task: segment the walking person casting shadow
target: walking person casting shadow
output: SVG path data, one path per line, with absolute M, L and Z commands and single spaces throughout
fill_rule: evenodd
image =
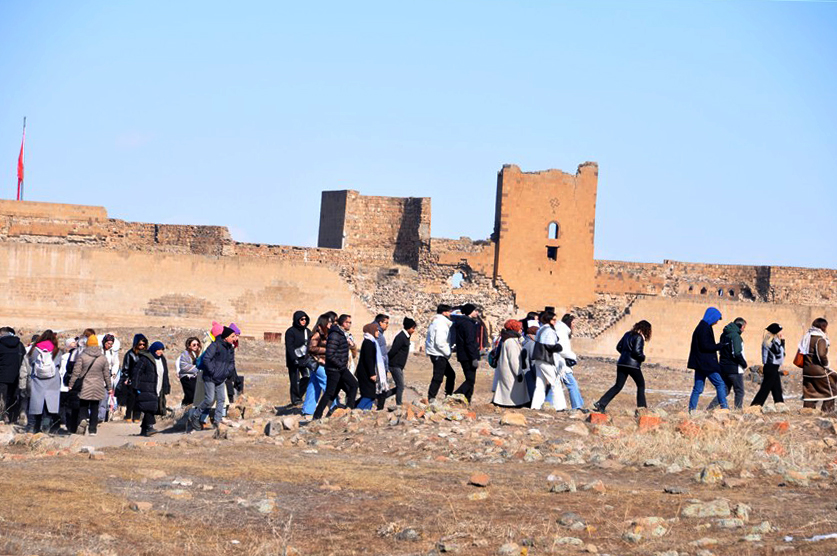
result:
M 616 346 L 620 356 L 617 362 L 617 372 L 616 383 L 593 405 L 596 411 L 605 412 L 607 407 L 612 400 L 623 388 L 628 377 L 632 378 L 637 387 L 636 402 L 637 408 L 647 408 L 645 393 L 645 383 L 641 367 L 646 358 L 644 351 L 645 343 L 651 339 L 652 327 L 648 321 L 642 320 L 635 324 L 631 330 L 625 333 Z

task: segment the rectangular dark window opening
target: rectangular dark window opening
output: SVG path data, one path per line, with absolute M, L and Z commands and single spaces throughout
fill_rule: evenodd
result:
M 547 258 L 554 261 L 557 261 L 558 247 L 556 246 L 547 246 Z

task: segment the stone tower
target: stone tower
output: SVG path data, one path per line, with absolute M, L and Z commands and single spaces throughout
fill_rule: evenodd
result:
M 498 174 L 494 237 L 495 245 L 494 279 L 501 279 L 516 292 L 517 305 L 523 310 L 541 310 L 546 306 L 554 306 L 559 311 L 592 303 L 595 299 L 594 231 L 598 173 L 598 165 L 592 161 L 580 165 L 574 176 L 555 169 L 537 172 L 522 172 L 517 165 L 504 165 Z

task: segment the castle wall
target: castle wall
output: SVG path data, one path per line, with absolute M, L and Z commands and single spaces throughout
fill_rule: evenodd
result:
M 579 166 L 577 173 L 573 175 L 556 170 L 537 172 L 522 172 L 518 166 L 506 165 L 500 172 L 498 178 L 497 228 L 494 233 L 496 243 L 495 278 L 500 278 L 516 292 L 518 306 L 526 310 L 534 310 L 548 306 L 577 306 L 592 303 L 595 299 L 596 268 L 593 259 L 595 208 L 598 176 L 598 166 L 594 163 L 586 163 Z M 557 224 L 557 238 L 550 237 L 550 223 Z
M 431 255 L 435 262 L 442 265 L 457 266 L 465 263 L 477 272 L 490 277 L 494 275 L 494 268 L 495 252 L 494 243 L 486 240 L 474 241 L 466 237 L 457 240 L 436 238 L 431 239 Z

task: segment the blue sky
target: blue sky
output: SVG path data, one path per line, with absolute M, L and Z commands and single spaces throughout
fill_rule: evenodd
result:
M 14 198 L 22 117 L 27 116 L 27 199 L 106 206 L 111 217 L 138 221 L 227 225 L 239 241 L 315 246 L 321 190 L 353 188 L 367 195 L 432 196 L 432 236 L 485 238 L 492 232 L 497 171 L 507 162 L 529 171 L 557 168 L 572 172 L 587 159 L 600 164 L 596 232 L 596 258 L 656 262 L 666 260 L 837 268 L 837 3 L 755 0 L 452 2 L 32 2 L 0 0 L 0 137 L 0 198 Z

